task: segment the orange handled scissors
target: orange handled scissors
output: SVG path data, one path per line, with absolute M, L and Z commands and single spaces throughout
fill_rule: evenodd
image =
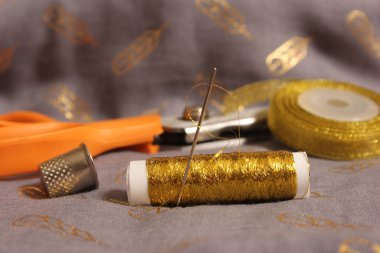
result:
M 130 147 L 134 150 L 150 153 L 154 153 L 158 151 L 158 146 L 152 144 L 154 137 L 162 132 L 161 120 L 159 116 L 155 115 L 143 116 L 86 123 L 61 122 L 39 113 L 27 111 L 18 111 L 0 116 L 0 178 L 35 172 L 38 170 L 38 166 L 43 162 L 77 147 L 81 143 L 85 143 L 93 157 L 110 150 L 125 147 Z

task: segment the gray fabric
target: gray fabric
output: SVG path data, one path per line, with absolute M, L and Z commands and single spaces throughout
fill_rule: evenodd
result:
M 0 76 L 1 102 L 0 112 L 19 109 L 32 109 L 52 114 L 56 111 L 49 109 L 47 99 L 51 86 L 62 84 L 67 86 L 86 102 L 96 118 L 136 115 L 146 110 L 161 107 L 164 114 L 180 113 L 183 106 L 183 100 L 198 73 L 206 74 L 206 80 L 210 68 L 214 65 L 219 68 L 217 80 L 229 89 L 254 81 L 275 77 L 268 70 L 265 64 L 265 57 L 287 40 L 295 36 L 312 36 L 314 40 L 310 43 L 307 57 L 283 76 L 298 78 L 327 78 L 355 83 L 380 89 L 378 84 L 380 64 L 378 59 L 365 53 L 361 45 L 353 38 L 344 21 L 347 14 L 354 9 L 361 9 L 366 13 L 374 24 L 375 30 L 379 35 L 379 19 L 380 3 L 376 1 L 307 1 L 230 1 L 231 5 L 240 12 L 245 19 L 247 30 L 254 36 L 251 41 L 242 36 L 229 34 L 214 23 L 196 7 L 195 1 L 83 1 L 79 4 L 75 1 L 53 1 L 62 4 L 67 12 L 78 17 L 88 25 L 91 35 L 99 45 L 95 48 L 89 44 L 75 45 L 45 25 L 42 16 L 53 2 L 44 0 L 34 4 L 24 0 L 3 0 L 0 6 L 0 29 L 2 36 L 0 48 L 16 46 L 11 67 Z M 162 33 L 158 46 L 147 58 L 137 65 L 126 75 L 117 78 L 112 72 L 112 59 L 144 32 L 150 29 L 156 29 L 165 22 L 169 25 Z
M 375 33 L 380 34 L 379 1 L 340 1 L 336 0 L 290 1 L 227 1 L 244 16 L 247 29 L 253 36 L 251 40 L 224 31 L 199 10 L 194 1 L 99 1 L 59 1 L 67 12 L 83 20 L 88 26 L 92 36 L 98 45 L 94 47 L 89 44 L 77 45 L 47 26 L 41 17 L 53 1 L 0 0 L 0 50 L 15 46 L 12 62 L 0 72 L 0 113 L 16 110 L 35 110 L 63 120 L 86 120 L 86 114 L 96 119 L 137 115 L 147 110 L 159 109 L 163 115 L 175 115 L 181 113 L 185 96 L 201 72 L 205 80 L 210 67 L 214 65 L 220 69 L 217 78 L 228 90 L 253 81 L 277 77 L 268 71 L 264 58 L 293 36 L 312 37 L 306 57 L 281 77 L 312 78 L 328 78 L 355 83 L 379 91 L 380 61 L 373 53 L 367 53 L 349 31 L 345 22 L 346 14 L 355 9 L 362 9 L 373 23 Z M 121 149 L 95 158 L 100 184 L 99 190 L 55 199 L 32 199 L 22 189 L 39 181 L 36 177 L 1 181 L 0 212 L 0 252 L 253 252 L 347 252 L 348 248 L 358 249 L 362 252 L 378 252 L 380 241 L 379 160 L 346 162 L 340 162 L 311 158 L 311 184 L 312 194 L 311 199 L 247 205 L 217 205 L 167 209 L 131 207 L 114 202 L 127 200 L 124 176 L 118 177 L 131 160 L 146 159 L 149 155 Z M 166 21 L 167 25 L 156 48 L 126 75 L 116 76 L 112 71 L 112 59 L 145 31 L 159 28 Z M 246 144 L 241 148 L 246 151 L 288 149 L 273 140 Z M 158 156 L 189 154 L 186 147 L 163 147 Z M 68 88 L 70 104 L 57 106 L 58 95 Z M 216 143 L 198 146 L 204 152 L 216 151 Z M 75 116 L 70 118 L 68 112 Z
M 160 208 L 161 213 L 157 214 L 157 208 L 153 208 L 144 214 L 140 214 L 144 209 L 113 203 L 110 199 L 127 201 L 124 176 L 120 182 L 114 180 L 130 160 L 146 159 L 148 155 L 124 151 L 119 151 L 95 158 L 101 188 L 95 191 L 77 195 L 45 200 L 28 198 L 17 194 L 18 187 L 35 183 L 35 179 L 2 182 L 1 227 L 1 252 L 24 252 L 31 249 L 37 252 L 89 252 L 220 252 L 337 252 L 344 240 L 359 237 L 379 244 L 379 203 L 378 196 L 380 188 L 378 183 L 379 173 L 378 161 L 374 166 L 362 166 L 364 170 L 353 172 L 348 168 L 353 165 L 357 168 L 369 162 L 335 162 L 311 158 L 311 180 L 312 198 L 305 200 L 294 200 L 281 202 L 246 205 L 226 205 L 198 206 L 183 208 Z M 91 233 L 100 243 L 85 240 L 70 235 L 69 229 L 65 230 L 64 236 L 57 231 L 47 228 L 47 223 L 41 223 L 25 227 L 12 225 L 12 223 L 28 215 L 46 215 Z M 185 154 L 189 152 L 164 151 L 160 155 L 172 155 Z M 245 145 L 243 150 L 260 150 L 256 145 Z M 270 143 L 260 143 L 271 148 L 284 148 Z M 285 222 L 280 222 L 280 216 L 286 214 Z M 354 243 L 351 248 L 361 248 L 359 243 Z M 309 221 L 306 216 L 311 216 L 316 218 Z

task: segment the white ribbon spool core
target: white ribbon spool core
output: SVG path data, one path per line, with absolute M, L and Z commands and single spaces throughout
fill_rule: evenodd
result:
M 298 105 L 304 110 L 316 116 L 332 120 L 339 121 L 350 122 L 367 121 L 379 115 L 379 106 L 374 101 L 367 97 L 357 93 L 349 91 L 331 88 L 315 88 L 304 92 L 298 97 Z

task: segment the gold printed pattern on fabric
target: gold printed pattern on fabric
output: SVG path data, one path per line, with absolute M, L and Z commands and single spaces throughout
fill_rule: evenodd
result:
M 203 237 L 197 237 L 195 238 L 182 240 L 169 247 L 165 246 L 162 250 L 158 251 L 158 253 L 181 253 L 188 252 L 190 248 L 193 248 L 204 242 L 209 241 L 213 238 L 208 234 L 206 235 L 201 236 Z
M 241 13 L 225 0 L 195 0 L 196 7 L 204 14 L 218 26 L 228 33 L 234 35 L 240 35 L 250 40 L 252 39 L 252 34 L 247 30 L 247 26 L 244 18 Z
M 130 71 L 137 65 L 151 54 L 157 47 L 160 41 L 162 33 L 168 25 L 166 22 L 157 29 L 151 30 L 146 31 L 134 40 L 130 45 L 115 56 L 112 62 L 112 70 L 115 75 L 120 76 L 127 74 Z
M 224 97 L 223 105 L 225 114 L 230 113 L 234 111 L 241 110 L 248 106 L 268 101 L 275 93 L 275 92 L 285 84 L 291 80 L 289 79 L 272 79 L 250 83 L 240 87 L 234 90 L 229 94 Z
M 158 215 L 159 215 L 170 210 L 169 208 L 157 207 L 143 206 L 140 206 L 136 207 L 132 207 L 132 208 L 128 210 L 128 215 L 133 218 L 135 219 L 142 220 L 148 220 L 157 216 Z
M 323 194 L 317 191 L 311 191 L 310 194 L 310 198 L 324 198 L 327 197 Z
M 306 57 L 307 53 L 308 47 L 313 38 L 309 37 L 301 37 L 295 36 L 285 42 L 275 50 L 266 57 L 266 64 L 268 69 L 272 74 L 277 76 L 281 76 L 288 72 L 288 71 L 292 69 Z
M 64 223 L 62 220 L 45 215 L 27 215 L 13 221 L 12 224 L 15 227 L 26 227 L 33 228 L 35 227 L 48 230 L 49 231 L 65 238 L 75 239 L 83 241 L 87 241 L 96 243 L 101 244 L 92 234 L 86 231 L 80 229 L 73 225 Z
M 338 252 L 339 253 L 363 253 L 367 252 L 376 253 L 380 253 L 380 244 L 371 241 L 364 238 L 358 237 L 352 237 L 354 238 L 349 238 L 343 241 L 339 247 Z
M 363 162 L 355 162 L 348 164 L 331 168 L 329 170 L 330 172 L 344 174 L 352 174 L 359 173 L 365 171 L 369 169 L 373 169 L 380 164 L 380 160 L 376 159 L 375 160 L 371 160 Z
M 302 228 L 310 228 L 319 229 L 319 228 L 339 230 L 342 229 L 363 230 L 367 230 L 372 228 L 371 226 L 360 224 L 350 224 L 338 223 L 332 220 L 327 218 L 317 217 L 310 215 L 296 213 L 298 214 L 283 213 L 277 216 L 277 220 L 282 223 L 288 224 L 295 227 Z
M 183 252 L 183 251 L 188 249 L 191 246 L 195 244 L 194 241 L 191 241 L 187 240 L 182 240 L 173 246 L 168 249 L 166 249 L 158 252 L 161 253 L 178 253 Z M 197 241 L 195 241 L 195 242 L 199 242 Z
M 43 20 L 48 27 L 56 32 L 72 43 L 76 45 L 82 45 L 87 44 L 97 48 L 98 44 L 94 39 L 91 34 L 90 30 L 88 26 L 84 21 L 77 17 L 67 12 L 62 5 L 58 4 L 52 4 L 45 12 L 43 16 Z
M 372 100 L 380 106 L 380 95 L 370 90 L 355 85 L 327 80 L 295 80 L 282 87 L 274 96 L 271 100 L 271 104 L 268 116 L 268 124 L 274 136 L 283 143 L 297 150 L 304 150 L 309 154 L 328 159 L 343 160 L 348 160 L 361 159 L 380 156 L 380 115 L 366 121 L 350 122 L 336 121 L 327 119 L 313 115 L 302 109 L 298 103 L 298 98 L 300 94 L 314 88 L 330 88 L 343 90 L 353 92 L 364 96 Z
M 360 10 L 352 10 L 346 17 L 346 22 L 348 27 L 352 34 L 355 38 L 362 46 L 367 53 L 372 56 L 376 58 L 380 58 L 380 40 L 375 31 L 374 27 L 372 23 L 364 12 Z
M 126 169 L 124 167 L 116 176 L 114 180 L 114 182 L 118 184 L 122 184 L 124 182 L 123 177 L 125 177 L 126 173 Z
M 38 184 L 34 185 L 30 185 L 19 187 L 17 190 L 18 195 L 24 197 L 26 197 L 34 199 L 44 199 L 48 197 L 48 196 L 45 190 L 42 185 Z
M 89 108 L 86 102 L 78 97 L 70 88 L 65 85 L 58 85 L 54 86 L 49 90 L 48 99 L 49 104 L 53 105 L 56 109 L 60 111 L 67 120 L 74 121 L 91 121 L 93 120 L 91 116 Z
M 0 49 L 0 74 L 8 70 L 12 63 L 15 49 L 16 49 L 16 46 L 11 46 L 11 47 L 3 49 Z
M 194 204 L 231 203 L 243 203 L 257 201 L 282 200 L 291 199 L 296 195 L 297 187 L 297 180 L 294 162 L 292 153 L 284 151 L 276 152 L 262 152 L 248 153 L 242 152 L 221 154 L 216 158 L 214 154 L 204 155 L 195 155 L 193 158 L 186 184 L 182 190 L 182 196 L 181 203 L 188 205 Z M 182 185 L 181 180 L 188 160 L 188 156 L 179 156 L 181 157 L 157 158 L 151 158 L 146 161 L 148 176 L 148 189 L 150 200 L 153 205 L 175 205 Z

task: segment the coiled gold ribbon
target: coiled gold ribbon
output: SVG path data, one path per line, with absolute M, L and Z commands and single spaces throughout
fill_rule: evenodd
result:
M 268 101 L 280 88 L 292 79 L 271 79 L 269 80 L 259 81 L 252 83 L 247 84 L 236 89 L 229 93 L 224 97 L 223 112 L 226 114 L 242 109 L 248 106 L 257 104 Z
M 197 155 L 193 156 L 190 172 L 182 192 L 181 204 L 188 205 L 194 204 L 239 203 L 284 200 L 295 198 L 297 191 L 297 178 L 294 161 L 293 154 L 285 151 L 279 151 L 275 152 L 265 152 L 245 153 L 243 152 L 222 154 L 216 158 L 213 154 L 207 155 Z M 184 169 L 188 160 L 188 156 L 183 156 L 179 157 L 161 157 L 148 159 L 146 163 L 148 175 L 148 189 L 150 201 L 152 205 L 175 205 L 182 185 L 181 181 Z
M 380 95 L 372 91 L 355 85 L 328 80 L 304 80 L 274 79 L 248 84 L 241 87 L 233 91 L 225 97 L 224 102 L 225 113 L 231 112 L 238 109 L 236 105 L 239 100 L 238 105 L 239 109 L 262 102 L 271 100 L 268 122 L 270 129 L 277 139 L 292 148 L 305 151 L 309 154 L 324 158 L 339 160 L 347 160 L 368 158 L 380 155 L 380 115 L 370 120 L 357 122 L 344 122 L 331 120 L 319 117 L 309 113 L 302 109 L 298 104 L 297 100 L 300 94 L 314 88 L 331 88 L 349 91 L 361 94 L 372 100 L 380 106 Z
M 380 155 L 380 115 L 366 121 L 352 122 L 344 122 L 331 120 L 316 116 L 305 111 L 298 105 L 297 100 L 300 94 L 308 90 L 315 88 L 331 88 L 349 91 L 357 93 L 371 99 L 380 106 L 380 95 L 367 89 L 346 83 L 324 80 L 299 80 L 290 82 L 277 91 L 272 99 L 269 112 L 268 121 L 269 126 L 272 132 L 280 141 L 289 146 L 298 150 L 304 150 L 308 153 L 319 157 L 338 160 L 346 160 L 367 158 Z

